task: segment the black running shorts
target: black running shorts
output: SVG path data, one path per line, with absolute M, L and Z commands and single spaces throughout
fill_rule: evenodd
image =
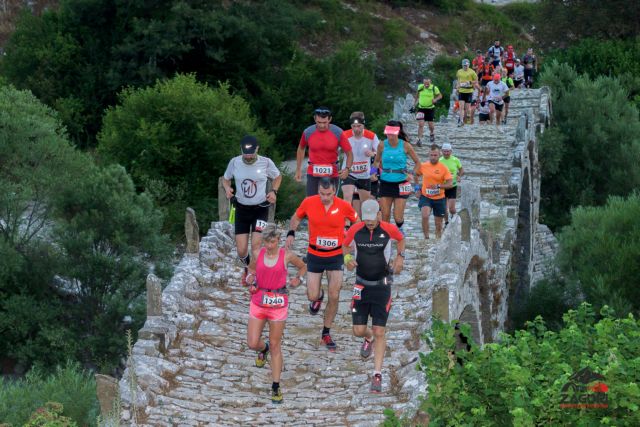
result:
M 353 294 L 351 308 L 353 325 L 367 325 L 369 316 L 372 318 L 372 325 L 377 326 L 385 327 L 387 322 L 392 301 L 391 294 L 391 286 L 382 284 L 374 286 L 367 286 L 358 284 L 356 280 Z
M 328 257 L 321 257 L 307 252 L 307 266 L 308 272 L 315 273 L 322 273 L 326 271 L 342 270 L 344 262 L 342 253 L 337 255 Z
M 268 206 L 253 205 L 243 205 L 239 203 L 236 203 L 235 225 L 235 235 L 248 234 L 251 232 L 261 233 L 263 228 L 266 226 L 268 219 Z
M 371 189 L 371 182 L 369 178 L 365 179 L 360 179 L 356 178 L 351 175 L 350 175 L 343 181 L 342 182 L 342 186 L 348 185 L 352 185 L 354 186 L 359 190 L 363 190 L 370 191 Z
M 445 198 L 448 199 L 456 199 L 457 197 L 457 186 L 455 186 L 449 189 L 445 189 Z

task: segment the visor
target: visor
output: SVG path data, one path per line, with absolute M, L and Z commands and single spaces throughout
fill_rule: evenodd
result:
M 384 134 L 389 135 L 399 135 L 400 131 L 400 127 L 398 126 L 386 126 L 384 129 Z

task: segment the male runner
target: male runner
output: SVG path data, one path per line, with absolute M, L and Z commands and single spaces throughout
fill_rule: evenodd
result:
M 452 187 L 445 190 L 445 195 L 447 207 L 445 210 L 445 226 L 448 225 L 449 214 L 452 218 L 456 211 L 457 184 L 464 174 L 464 170 L 459 159 L 455 156 L 452 155 L 452 147 L 450 143 L 445 143 L 442 147 L 442 155 L 439 159 L 439 162 L 445 165 L 449 170 L 452 176 Z
M 336 187 L 334 181 L 326 177 L 319 180 L 318 185 L 318 194 L 304 199 L 291 218 L 285 248 L 290 249 L 294 241 L 295 232 L 303 218 L 308 218 L 309 241 L 307 257 L 307 295 L 310 302 L 309 310 L 312 315 L 316 315 L 319 311 L 324 297 L 324 292 L 321 288 L 321 279 L 323 272 L 327 271 L 329 296 L 324 315 L 324 326 L 321 337 L 323 342 L 329 351 L 336 351 L 336 345 L 330 335 L 330 329 L 337 313 L 339 296 L 343 275 L 343 267 L 342 244 L 345 234 L 344 229 L 346 219 L 354 223 L 358 220 L 357 214 L 351 205 L 336 196 Z
M 442 231 L 442 220 L 445 216 L 446 204 L 444 191 L 452 187 L 452 176 L 447 167 L 443 164 L 439 162 L 440 155 L 440 151 L 438 146 L 434 144 L 431 148 L 429 156 L 429 161 L 421 164 L 415 179 L 417 184 L 418 176 L 422 176 L 422 186 L 416 185 L 416 196 L 420 198 L 418 206 L 421 211 L 422 217 L 422 226 L 425 239 L 429 239 L 429 217 L 432 210 L 435 218 L 436 234 L 436 238 L 440 239 Z

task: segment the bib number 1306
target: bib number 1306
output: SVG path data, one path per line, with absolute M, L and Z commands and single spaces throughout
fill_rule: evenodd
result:
M 337 238 L 317 237 L 316 241 L 316 245 L 318 248 L 327 249 L 334 249 L 338 248 L 338 240 Z

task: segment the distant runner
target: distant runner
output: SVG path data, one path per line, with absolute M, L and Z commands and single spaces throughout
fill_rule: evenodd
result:
M 456 210 L 457 186 L 464 174 L 464 170 L 459 159 L 455 156 L 452 155 L 452 147 L 450 143 L 445 143 L 442 147 L 442 155 L 439 159 L 439 162 L 445 165 L 449 170 L 452 176 L 452 187 L 448 189 L 445 189 L 445 196 L 447 205 L 447 209 L 445 209 L 445 226 L 448 225 L 449 216 L 454 217 Z
M 360 352 L 361 357 L 368 358 L 374 351 L 374 371 L 370 388 L 372 393 L 380 393 L 382 389 L 382 365 L 386 346 L 385 329 L 391 307 L 391 274 L 400 274 L 404 262 L 405 238 L 395 225 L 382 221 L 378 203 L 374 200 L 368 200 L 362 203 L 363 221 L 350 228 L 343 244 L 344 260 L 347 267 L 350 271 L 356 268 L 356 275 L 351 306 L 352 310 L 353 332 L 356 337 L 365 337 Z M 393 266 L 389 267 L 391 251 L 390 244 L 392 239 L 397 242 L 397 255 L 393 262 Z M 367 328 L 369 316 L 372 318 L 372 329 Z M 354 248 L 356 253 L 355 257 L 350 254 Z
M 438 87 L 432 84 L 430 77 L 424 77 L 423 83 L 418 86 L 417 93 L 415 97 L 414 110 L 417 105 L 416 119 L 418 122 L 418 136 L 417 145 L 418 147 L 422 146 L 422 139 L 424 131 L 425 120 L 428 124 L 430 133 L 430 141 L 435 142 L 434 126 L 435 108 L 437 102 L 441 100 L 443 96 Z

